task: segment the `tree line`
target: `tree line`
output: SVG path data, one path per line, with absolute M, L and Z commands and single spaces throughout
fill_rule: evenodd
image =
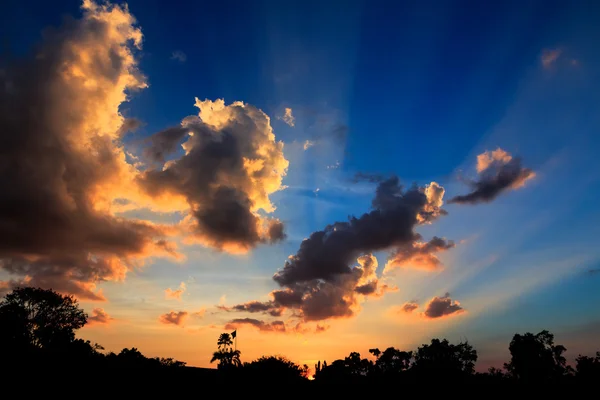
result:
M 491 368 L 484 373 L 474 371 L 479 354 L 468 341 L 454 344 L 445 339 L 434 339 L 411 352 L 389 347 L 382 351 L 378 348 L 369 349 L 372 359 L 362 357 L 358 352 L 352 352 L 346 357 L 329 363 L 319 361 L 312 369 L 307 365 L 299 365 L 282 356 L 264 356 L 250 362 L 241 362 L 241 351 L 233 349 L 233 340 L 229 333 L 222 333 L 217 340 L 217 349 L 209 362 L 218 364 L 215 370 L 187 367 L 185 362 L 167 358 L 148 358 L 135 348 L 126 348 L 118 353 L 104 352 L 102 346 L 75 337 L 75 332 L 87 323 L 87 316 L 74 297 L 39 288 L 25 287 L 13 290 L 0 301 L 0 360 L 3 370 L 37 372 L 56 370 L 74 371 L 93 370 L 106 374 L 111 371 L 136 370 L 155 373 L 161 376 L 184 376 L 217 384 L 225 382 L 282 383 L 301 385 L 392 383 L 490 383 L 510 385 L 516 383 L 540 384 L 557 383 L 591 383 L 600 381 L 600 351 L 593 356 L 578 355 L 574 367 L 567 364 L 565 356 L 566 347 L 554 343 L 554 336 L 546 330 L 536 333 L 515 334 L 509 344 L 510 361 L 501 368 Z M 124 379 L 124 375 L 116 372 L 112 377 Z

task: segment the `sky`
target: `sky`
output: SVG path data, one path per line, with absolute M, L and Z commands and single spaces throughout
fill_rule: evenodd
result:
M 154 0 L 106 3 L 68 0 L 56 3 L 7 1 L 2 4 L 0 82 L 0 292 L 28 283 L 76 296 L 90 317 L 79 335 L 114 351 L 134 346 L 148 356 L 173 357 L 194 366 L 208 367 L 219 333 L 237 330 L 237 346 L 246 362 L 263 355 L 280 354 L 304 365 L 341 358 L 356 350 L 366 357 L 372 347 L 411 350 L 435 337 L 469 341 L 479 351 L 478 371 L 508 361 L 508 344 L 514 334 L 549 329 L 567 349 L 568 360 L 600 349 L 600 248 L 595 243 L 599 233 L 600 151 L 600 57 L 597 52 L 599 3 L 590 1 L 425 1 L 421 2 L 339 1 L 171 2 Z

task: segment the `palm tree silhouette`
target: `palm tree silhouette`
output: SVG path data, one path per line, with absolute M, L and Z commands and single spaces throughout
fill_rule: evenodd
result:
M 241 366 L 241 362 L 240 358 L 241 352 L 238 350 L 234 350 L 231 348 L 233 345 L 233 341 L 229 333 L 222 333 L 219 337 L 217 342 L 218 350 L 214 352 L 212 357 L 210 361 L 212 363 L 216 361 L 218 362 L 218 368 L 222 368 L 234 366 L 236 367 Z

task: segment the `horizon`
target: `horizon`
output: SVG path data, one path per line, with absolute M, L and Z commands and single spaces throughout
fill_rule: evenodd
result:
M 478 352 L 477 371 L 500 367 L 510 359 L 508 344 L 515 333 L 550 331 L 566 349 L 567 362 L 600 350 L 600 322 L 595 305 L 600 304 L 600 250 L 595 244 L 600 224 L 596 201 L 600 192 L 598 56 L 594 45 L 600 34 L 595 18 L 600 9 L 594 2 L 539 1 L 478 3 L 471 1 L 425 2 L 320 2 L 234 1 L 227 5 L 202 2 L 68 0 L 57 4 L 10 1 L 3 5 L 0 80 L 0 296 L 19 286 L 35 286 L 76 296 L 90 321 L 77 335 L 115 352 L 133 346 L 149 357 L 172 357 L 194 367 L 214 368 L 209 361 L 220 333 L 236 331 L 243 361 L 277 353 L 303 366 L 343 358 L 354 350 L 371 360 L 370 348 L 413 350 L 435 338 L 470 343 Z

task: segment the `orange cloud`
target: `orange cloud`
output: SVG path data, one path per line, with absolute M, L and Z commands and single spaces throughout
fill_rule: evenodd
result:
M 206 308 L 202 308 L 196 312 L 192 313 L 192 316 L 200 318 L 203 318 L 206 312 Z
M 428 242 L 412 242 L 397 248 L 391 255 L 384 269 L 384 274 L 396 268 L 405 267 L 410 267 L 428 270 L 434 270 L 442 267 L 442 263 L 434 253 L 448 250 L 456 246 L 454 242 L 435 236 Z
M 424 318 L 433 319 L 453 315 L 459 314 L 465 312 L 458 301 L 454 301 L 450 298 L 450 294 L 446 293 L 444 297 L 435 297 L 431 299 L 429 303 L 425 306 L 425 310 L 423 313 Z
M 401 307 L 401 311 L 405 313 L 411 313 L 419 307 L 419 305 L 415 302 L 407 302 Z
M 159 317 L 159 322 L 166 324 L 171 324 L 179 326 L 182 326 L 186 320 L 189 314 L 185 311 L 181 311 L 177 312 L 173 311 L 169 311 L 171 312 L 164 314 Z
M 184 282 L 181 282 L 178 289 L 174 290 L 170 289 L 172 288 L 167 288 L 165 291 L 165 298 L 168 299 L 172 299 L 181 300 L 181 297 L 186 290 L 186 286 Z
M 111 317 L 110 318 L 109 314 L 105 312 L 102 308 L 94 308 L 92 311 L 92 315 L 88 317 L 88 324 L 94 325 L 99 324 L 106 324 L 111 323 L 109 322 L 115 319 Z

